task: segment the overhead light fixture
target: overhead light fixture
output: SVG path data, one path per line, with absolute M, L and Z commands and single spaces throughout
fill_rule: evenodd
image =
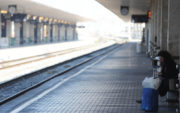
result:
M 27 14 L 26 18 L 27 20 L 30 19 L 31 15 Z
M 50 19 L 47 17 L 43 20 L 48 21 Z
M 49 21 L 51 22 L 53 19 L 54 18 L 50 18 Z
M 120 9 L 122 15 L 124 16 L 128 15 L 129 11 L 129 6 L 121 6 Z
M 57 21 L 57 19 L 54 19 L 53 22 L 56 23 Z
M 39 17 L 39 20 L 40 22 L 44 20 L 44 17 L 40 16 L 42 17 Z
M 7 14 L 9 12 L 6 10 L 1 10 L 0 13 L 3 14 Z
M 33 16 L 33 20 L 36 20 L 37 16 Z

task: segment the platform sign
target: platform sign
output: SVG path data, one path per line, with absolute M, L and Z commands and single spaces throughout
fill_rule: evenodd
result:
M 8 38 L 4 37 L 5 38 L 0 38 L 0 47 L 8 47 L 9 46 L 9 42 Z

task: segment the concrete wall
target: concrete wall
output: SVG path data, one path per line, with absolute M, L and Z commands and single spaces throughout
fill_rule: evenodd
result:
M 169 3 L 169 11 L 168 24 L 169 22 L 168 27 L 169 27 L 168 32 L 169 30 L 168 35 L 167 39 L 168 38 L 167 50 L 171 52 L 173 55 L 174 56 L 178 56 L 179 54 L 179 44 L 180 46 L 179 41 L 180 36 L 179 34 L 180 30 L 179 32 L 180 26 L 180 12 L 179 14 L 180 8 L 180 0 L 170 0 L 168 1 Z
M 160 44 L 160 48 L 163 50 L 167 50 L 167 36 L 168 22 L 168 0 L 162 0 L 161 8 L 162 6 L 161 11 L 162 15 L 161 22 L 161 31 Z
M 153 48 L 155 44 L 155 46 L 160 47 L 160 50 L 168 50 L 172 55 L 173 56 L 180 56 L 180 52 L 179 48 L 180 44 L 180 35 L 179 31 L 180 25 L 180 12 L 179 14 L 180 8 L 180 0 L 152 0 L 152 5 L 151 9 L 152 13 L 152 17 L 149 22 L 146 26 L 146 33 L 148 30 L 149 26 L 151 26 L 150 29 L 151 33 L 151 37 L 150 41 L 154 44 L 151 44 L 151 48 Z M 154 56 L 158 53 L 159 50 L 157 49 L 151 49 L 151 55 Z M 146 40 L 148 37 L 149 36 L 146 36 Z M 157 40 L 154 38 L 157 37 Z M 179 62 L 178 60 L 175 62 Z M 149 24 L 151 25 L 148 25 Z

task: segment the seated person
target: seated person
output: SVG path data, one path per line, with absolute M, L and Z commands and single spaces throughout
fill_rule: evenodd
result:
M 159 77 L 160 77 L 161 81 L 160 88 L 159 86 L 158 90 L 160 96 L 165 96 L 167 92 L 169 89 L 169 79 L 177 78 L 178 74 L 178 70 L 176 68 L 176 64 L 172 58 L 172 56 L 166 51 L 160 51 L 158 54 L 158 55 L 160 58 L 160 64 L 161 70 L 162 71 L 158 72 Z
M 165 96 L 167 92 L 169 89 L 169 79 L 176 78 L 177 78 L 178 74 L 178 70 L 176 68 L 176 64 L 172 58 L 172 57 L 169 52 L 165 51 L 160 51 L 158 54 L 160 65 L 160 70 L 161 71 L 157 72 L 158 77 L 161 79 L 161 83 L 158 89 L 158 92 L 160 96 Z M 141 103 L 142 102 L 141 98 L 140 100 L 136 100 L 137 103 Z

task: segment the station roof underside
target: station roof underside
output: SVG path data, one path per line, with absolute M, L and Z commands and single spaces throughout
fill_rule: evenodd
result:
M 51 18 L 63 20 L 73 23 L 75 23 L 81 21 L 85 21 L 89 19 L 82 17 L 78 15 L 73 14 L 57 9 L 41 4 L 31 0 L 0 0 L 0 9 L 3 10 L 8 10 L 8 5 L 16 5 L 17 7 L 17 13 L 29 14 L 32 15 L 37 16 L 41 16 Z
M 147 11 L 150 10 L 151 2 L 151 0 L 95 0 L 104 6 L 108 9 L 112 11 L 115 14 L 125 21 L 130 21 L 131 19 L 131 15 L 136 14 L 147 14 Z M 120 10 L 121 6 L 127 6 L 129 7 L 129 11 L 128 15 L 124 16 L 121 14 Z

